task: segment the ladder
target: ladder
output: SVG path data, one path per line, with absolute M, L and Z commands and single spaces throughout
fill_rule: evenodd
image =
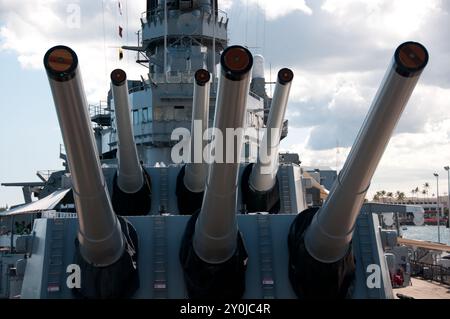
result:
M 261 277 L 262 291 L 263 299 L 274 299 L 276 296 L 275 287 L 274 285 L 275 283 L 273 267 L 273 252 L 271 230 L 269 216 L 260 214 L 257 217 L 259 244 L 260 273 Z
M 164 216 L 155 216 L 153 220 L 153 259 L 152 257 L 153 265 L 153 298 L 158 299 L 168 299 L 167 278 L 167 271 L 166 273 L 167 265 L 167 251 L 166 236 L 166 225 Z
M 375 263 L 373 258 L 372 245 L 371 235 L 372 231 L 372 226 L 369 222 L 369 218 L 373 218 L 371 213 L 361 213 L 357 220 L 357 225 L 354 237 L 358 236 L 357 237 L 359 240 L 359 253 L 360 259 L 362 263 L 362 267 L 365 273 L 368 266 Z M 380 289 L 376 288 L 366 289 L 368 299 L 380 299 Z M 380 256 L 383 258 L 385 256 Z
M 163 167 L 159 169 L 160 175 L 160 205 L 159 209 L 160 213 L 167 213 L 169 209 L 168 192 L 168 182 L 169 184 L 168 177 L 168 169 L 167 167 Z
M 49 222 L 52 223 L 51 228 L 50 253 L 48 268 L 47 288 L 47 292 L 50 297 L 55 297 L 54 295 L 61 292 L 62 289 L 61 284 L 63 280 L 62 276 L 65 272 L 63 268 L 64 252 L 64 239 L 65 227 L 64 219 L 49 219 Z
M 287 169 L 291 166 L 280 165 L 280 173 L 281 181 L 280 179 L 281 203 L 281 211 L 285 214 L 291 214 L 292 212 L 291 195 L 289 183 L 289 178 Z

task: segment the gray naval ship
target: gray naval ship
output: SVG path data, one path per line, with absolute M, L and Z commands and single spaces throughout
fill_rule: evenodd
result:
M 307 203 L 306 194 L 311 185 L 298 161 L 279 160 L 279 141 L 287 135 L 286 107 L 294 75 L 287 67 L 278 72 L 273 98 L 266 95 L 263 57 L 253 54 L 244 46 L 227 46 L 228 17 L 218 7 L 217 0 L 147 0 L 147 10 L 142 17 L 142 37 L 140 46 L 123 48 L 138 52 L 138 63 L 148 67 L 147 77 L 137 81 L 128 79 L 125 70 L 113 70 L 106 108 L 91 113 L 85 94 L 77 55 L 70 47 L 54 46 L 45 55 L 44 62 L 64 142 L 66 170 L 54 172 L 40 184 L 13 184 L 22 187 L 29 200 L 31 191 L 40 199 L 5 212 L 10 218 L 32 213 L 35 218 L 30 234 L 11 236 L 11 249 L 0 257 L 3 282 L 8 278 L 8 289 L 18 291 L 9 295 L 18 298 L 186 298 L 195 299 L 242 298 L 246 299 L 295 298 L 394 298 L 377 215 L 383 207 L 363 204 L 373 175 L 399 119 L 428 60 L 427 50 L 418 42 L 405 42 L 393 51 L 393 57 L 344 166 L 321 207 L 312 207 Z M 218 135 L 228 130 L 244 129 L 244 133 Z M 181 161 L 174 160 L 174 152 L 181 156 Z M 198 156 L 205 149 L 208 156 Z

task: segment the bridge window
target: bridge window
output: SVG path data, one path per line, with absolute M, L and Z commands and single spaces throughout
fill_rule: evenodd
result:
M 133 125 L 138 125 L 140 123 L 139 118 L 139 110 L 133 110 L 133 114 L 132 112 L 133 118 Z
M 248 162 L 250 157 L 250 142 L 247 141 L 244 145 L 244 155 L 246 162 Z
M 142 111 L 142 121 L 143 123 L 147 123 L 152 121 L 152 113 L 150 108 L 143 108 Z

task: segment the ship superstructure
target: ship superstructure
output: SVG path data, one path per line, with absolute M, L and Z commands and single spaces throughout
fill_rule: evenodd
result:
M 217 0 L 181 1 L 153 1 L 147 2 L 147 10 L 141 17 L 141 45 L 136 47 L 126 46 L 122 48 L 137 52 L 138 62 L 148 69 L 146 77 L 138 81 L 129 81 L 130 97 L 134 135 L 140 159 L 146 164 L 151 165 L 158 163 L 171 164 L 171 148 L 176 144 L 171 135 L 174 129 L 182 127 L 191 130 L 192 101 L 194 74 L 199 69 L 205 69 L 212 74 L 209 104 L 209 127 L 212 126 L 217 93 L 218 65 L 221 53 L 228 45 L 228 18 L 225 12 L 219 10 Z M 97 143 L 105 159 L 113 157 L 117 149 L 117 127 L 114 110 L 114 100 L 109 93 L 107 108 L 111 110 L 110 121 L 104 121 L 105 116 L 97 116 L 99 127 L 96 133 Z M 249 92 L 247 111 L 245 117 L 246 127 L 254 127 L 256 132 L 264 127 L 264 114 L 268 114 L 269 101 L 263 85 L 263 95 L 258 95 L 261 91 Z M 259 79 L 264 81 L 264 71 L 263 58 L 258 56 L 260 63 L 253 73 L 255 87 Z M 254 134 L 249 136 L 246 146 L 247 161 L 255 161 L 255 154 L 251 159 L 250 143 L 256 145 L 258 136 Z
M 43 59 L 64 142 L 66 170 L 58 173 L 59 182 L 41 189 L 51 194 L 41 200 L 10 211 L 10 215 L 54 210 L 59 214 L 65 204 L 75 216 L 35 219 L 32 233 L 15 241 L 16 252 L 27 257 L 18 261 L 23 279 L 20 296 L 24 298 L 190 298 L 392 298 L 392 288 L 381 239 L 378 217 L 363 205 L 370 182 L 393 131 L 428 60 L 428 52 L 419 42 L 405 42 L 397 48 L 363 125 L 342 170 L 333 185 L 322 207 L 308 207 L 305 194 L 307 181 L 298 162 L 279 161 L 279 142 L 287 134 L 286 107 L 295 75 L 288 67 L 279 70 L 272 100 L 265 92 L 263 59 L 241 45 L 227 46 L 228 19 L 218 9 L 218 1 L 150 0 L 142 20 L 142 40 L 140 46 L 123 48 L 137 51 L 142 58 L 138 62 L 148 66 L 147 80 L 129 81 L 125 70 L 112 70 L 106 111 L 90 115 L 76 52 L 64 45 L 50 48 Z M 186 145 L 189 155 L 178 164 L 172 153 L 180 141 L 172 138 L 173 132 L 180 129 L 191 133 Z M 243 130 L 246 134 L 220 135 L 199 139 L 210 127 L 221 132 Z M 195 150 L 209 144 L 215 153 L 196 159 Z M 81 285 L 66 280 L 71 272 L 81 276 Z M 252 143 L 265 152 L 251 153 Z M 226 161 L 216 160 L 220 153 Z

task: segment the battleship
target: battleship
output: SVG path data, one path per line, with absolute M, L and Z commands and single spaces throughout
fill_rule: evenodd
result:
M 380 230 L 379 214 L 405 209 L 402 205 L 363 204 L 370 182 L 391 136 L 428 61 L 428 52 L 422 44 L 410 41 L 393 48 L 391 61 L 379 61 L 387 64 L 387 71 L 342 170 L 329 191 L 314 183 L 294 155 L 279 156 L 279 143 L 288 133 L 287 104 L 295 76 L 288 66 L 278 71 L 273 98 L 267 95 L 263 57 L 240 45 L 228 46 L 228 17 L 218 7 L 218 0 L 147 0 L 147 10 L 141 18 L 142 36 L 139 46 L 122 48 L 139 53 L 139 63 L 147 67 L 146 78 L 131 81 L 123 69 L 111 70 L 111 86 L 106 107 L 89 109 L 82 80 L 82 67 L 74 50 L 64 44 L 49 49 L 43 59 L 64 143 L 61 155 L 66 169 L 53 172 L 40 183 L 11 183 L 6 185 L 23 187 L 25 203 L 5 212 L 11 225 L 33 222 L 28 231 L 16 236 L 11 231 L 9 248 L 0 257 L 1 297 L 30 299 L 111 298 L 164 299 L 344 299 L 390 299 L 394 297 L 386 249 L 391 233 Z M 307 193 L 312 187 L 328 195 L 321 208 L 308 204 Z M 232 136 L 223 133 L 221 141 L 217 132 L 238 131 Z M 226 161 L 215 160 L 220 153 Z M 32 203 L 31 193 L 39 199 Z

